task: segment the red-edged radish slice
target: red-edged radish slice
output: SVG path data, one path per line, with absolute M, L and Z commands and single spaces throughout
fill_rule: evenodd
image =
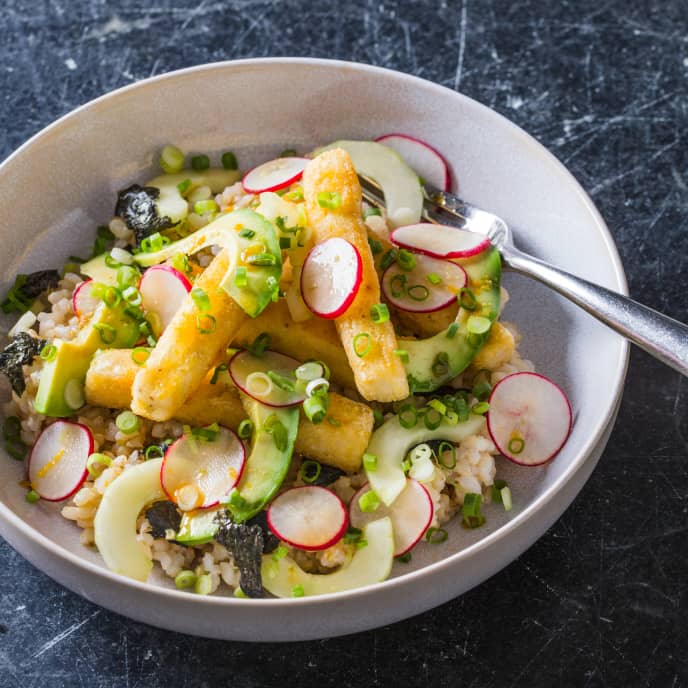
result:
M 232 357 L 228 369 L 234 383 L 239 389 L 249 396 L 258 401 L 272 407 L 283 407 L 299 405 L 306 397 L 305 391 L 297 391 L 295 387 L 296 379 L 294 371 L 301 364 L 297 360 L 285 355 L 276 352 L 266 351 L 259 357 L 248 351 L 240 351 Z
M 286 187 L 297 181 L 301 176 L 310 159 L 298 157 L 286 157 L 272 160 L 255 167 L 246 173 L 242 180 L 242 185 L 245 192 L 252 194 L 258 194 L 264 192 L 276 191 Z
M 506 376 L 496 384 L 489 398 L 489 410 L 487 414 L 487 426 L 491 437 L 500 452 L 507 458 L 518 464 L 532 466 L 543 464 L 553 458 L 560 450 L 568 438 L 572 422 L 572 413 L 568 399 L 560 387 L 549 379 L 539 374 L 530 372 L 518 372 Z
M 141 278 L 139 285 L 142 301 L 142 305 L 146 313 L 153 315 L 152 324 L 157 337 L 165 329 L 185 299 L 192 286 L 188 279 L 178 270 L 168 265 L 157 265 L 147 269 Z
M 58 420 L 44 429 L 33 445 L 29 459 L 28 474 L 32 488 L 46 501 L 61 501 L 70 497 L 81 487 L 87 476 L 87 459 L 94 450 L 94 443 L 91 431 L 84 425 L 70 421 Z
M 345 313 L 358 293 L 362 279 L 362 261 L 358 249 L 346 240 L 339 238 L 331 238 L 315 246 L 308 254 L 301 271 L 301 291 L 304 302 L 312 312 L 320 317 L 330 319 L 336 318 Z
M 400 556 L 411 550 L 422 537 L 430 525 L 434 515 L 434 507 L 432 499 L 428 491 L 423 484 L 407 477 L 406 485 L 391 506 L 387 507 L 380 500 L 380 505 L 374 512 L 362 512 L 359 503 L 359 498 L 372 490 L 367 482 L 353 497 L 350 503 L 350 521 L 352 526 L 361 529 L 371 522 L 387 516 L 391 519 L 393 528 L 395 545 L 394 557 Z
M 94 283 L 91 278 L 80 283 L 73 292 L 72 303 L 74 313 L 80 318 L 84 318 L 91 315 L 101 303 L 102 300 L 92 295 L 92 288 Z
M 456 302 L 457 294 L 467 284 L 467 275 L 462 267 L 450 261 L 432 258 L 421 254 L 415 254 L 415 267 L 408 271 L 403 270 L 397 263 L 393 263 L 384 273 L 381 282 L 381 286 L 386 298 L 390 304 L 403 311 L 423 313 L 438 311 Z
M 451 178 L 448 165 L 442 155 L 432 146 L 416 138 L 403 134 L 394 133 L 379 137 L 375 141 L 395 150 L 422 178 L 437 188 L 447 191 L 451 190 Z
M 318 486 L 303 486 L 287 490 L 274 499 L 267 512 L 267 521 L 270 528 L 277 537 L 297 548 L 312 551 L 326 549 L 340 540 L 346 531 L 348 524 L 348 517 L 345 505 L 338 496 L 328 489 Z
M 481 234 L 449 226 L 426 223 L 418 223 L 397 228 L 390 234 L 393 244 L 433 257 L 447 259 L 472 257 L 486 250 L 491 244 L 490 239 Z
M 174 442 L 165 453 L 160 472 L 161 485 L 168 497 L 184 511 L 215 506 L 228 494 L 241 478 L 245 462 L 245 451 L 243 443 L 231 430 L 220 426 L 214 438 L 209 439 L 191 434 L 185 434 Z

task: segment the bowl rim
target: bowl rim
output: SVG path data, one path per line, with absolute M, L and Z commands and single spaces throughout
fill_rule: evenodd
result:
M 0 163 L 0 174 L 10 164 L 43 139 L 54 136 L 73 119 L 85 112 L 96 113 L 112 100 L 161 82 L 194 76 L 200 73 L 255 67 L 273 68 L 288 65 L 318 66 L 336 70 L 346 69 L 394 79 L 466 101 L 489 117 L 495 117 L 538 154 L 546 153 L 554 164 L 570 178 L 574 189 L 597 226 L 609 256 L 616 290 L 623 295 L 628 295 L 628 286 L 618 250 L 611 234 L 598 210 L 578 181 L 560 160 L 530 134 L 500 113 L 464 94 L 424 78 L 391 69 L 353 61 L 303 57 L 263 57 L 205 63 L 146 78 L 108 92 L 73 109 L 33 135 Z M 580 451 L 566 469 L 546 491 L 505 524 L 476 542 L 441 560 L 418 569 L 365 587 L 316 596 L 299 598 L 240 599 L 224 596 L 194 596 L 194 604 L 246 608 L 254 605 L 293 609 L 297 604 L 301 608 L 372 595 L 383 586 L 390 592 L 465 561 L 520 528 L 540 510 L 552 501 L 587 460 L 604 433 L 621 397 L 628 365 L 630 345 L 628 341 L 620 337 L 620 351 L 613 374 L 612 394 L 606 407 Z M 6 520 L 24 537 L 56 557 L 65 560 L 85 573 L 93 574 L 108 582 L 143 593 L 159 596 L 162 603 L 167 598 L 188 600 L 188 593 L 182 591 L 128 578 L 73 553 L 36 530 L 0 500 L 0 520 Z

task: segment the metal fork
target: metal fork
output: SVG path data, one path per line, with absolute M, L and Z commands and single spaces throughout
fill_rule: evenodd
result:
M 516 248 L 513 242 L 511 229 L 503 219 L 489 212 L 472 205 L 449 193 L 438 189 L 426 183 L 423 187 L 424 201 L 423 218 L 429 222 L 455 226 L 487 235 L 500 252 L 504 268 L 532 278 L 548 286 L 567 298 L 653 356 L 688 377 L 688 326 L 662 314 L 627 297 L 573 275 L 525 253 Z M 384 199 L 381 189 L 372 179 L 360 176 L 364 200 L 378 207 L 384 207 Z

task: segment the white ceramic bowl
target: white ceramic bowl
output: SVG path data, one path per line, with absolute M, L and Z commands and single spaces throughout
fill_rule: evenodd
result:
M 290 146 L 304 151 L 339 138 L 369 138 L 390 132 L 405 132 L 430 142 L 447 156 L 462 196 L 507 218 L 517 229 L 517 243 L 530 252 L 599 284 L 626 293 L 624 274 L 614 243 L 591 201 L 564 167 L 530 136 L 491 110 L 446 88 L 406 75 L 359 64 L 305 59 L 266 59 L 213 64 L 168 74 L 113 92 L 80 108 L 36 135 L 0 166 L 1 267 L 3 293 L 18 272 L 60 266 L 70 254 L 80 254 L 92 244 L 94 227 L 110 218 L 118 189 L 153 175 L 156 153 L 164 143 L 175 142 L 188 151 L 235 150 L 244 169 Z M 567 390 L 574 410 L 573 432 L 560 455 L 544 468 L 520 468 L 500 459 L 497 470 L 512 486 L 515 506 L 510 513 L 491 507 L 486 527 L 466 532 L 455 519 L 444 545 L 417 547 L 411 565 L 396 564 L 391 580 L 361 590 L 314 598 L 278 600 L 238 600 L 226 597 L 202 597 L 177 591 L 162 579 L 161 586 L 134 582 L 107 571 L 96 552 L 80 546 L 78 529 L 57 515 L 59 507 L 27 504 L 20 486 L 21 466 L 10 459 L 0 460 L 0 534 L 28 560 L 65 586 L 100 605 L 157 626 L 203 636 L 247 640 L 291 640 L 317 638 L 363 630 L 414 615 L 458 595 L 495 573 L 526 549 L 562 514 L 588 478 L 604 447 L 615 417 L 626 367 L 628 347 L 624 340 L 539 285 L 507 274 L 505 282 L 513 296 L 504 317 L 518 324 L 523 334 L 522 353 Z

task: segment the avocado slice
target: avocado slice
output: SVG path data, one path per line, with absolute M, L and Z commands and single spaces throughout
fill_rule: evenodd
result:
M 189 255 L 209 246 L 218 245 L 230 250 L 232 254 L 231 265 L 221 284 L 226 293 L 234 299 L 250 317 L 257 317 L 270 302 L 277 299 L 282 267 L 282 255 L 275 227 L 261 215 L 250 209 L 241 209 L 220 216 L 206 226 L 185 238 L 172 243 L 155 252 L 142 252 L 135 255 L 135 260 L 139 265 L 146 267 L 160 263 L 179 253 Z M 237 279 L 238 267 L 244 270 L 245 282 Z
M 212 509 L 183 512 L 179 529 L 174 539 L 181 544 L 192 546 L 204 544 L 211 541 L 214 537 L 219 529 L 219 525 L 216 519 L 217 513 L 225 508 L 223 507 L 210 508 Z
M 87 324 L 73 340 L 53 340 L 56 351 L 55 356 L 44 364 L 35 403 L 35 410 L 47 416 L 63 417 L 72 415 L 79 407 L 78 402 L 79 398 L 83 399 L 83 388 L 86 375 L 92 356 L 98 349 L 111 348 L 128 348 L 135 344 L 139 336 L 137 325 L 134 319 L 125 314 L 121 306 L 109 307 L 102 302 L 96 310 Z M 104 341 L 101 332 L 111 333 L 112 341 Z
M 490 328 L 479 335 L 468 331 L 468 320 L 475 315 L 488 319 L 490 326 L 499 315 L 501 272 L 501 260 L 498 250 L 491 246 L 476 257 L 459 262 L 468 275 L 468 285 L 475 297 L 476 305 L 474 310 L 459 309 L 456 319 L 447 329 L 429 338 L 421 340 L 401 340 L 400 344 L 408 353 L 409 359 L 406 365 L 410 391 L 414 393 L 430 392 L 444 384 L 463 371 L 467 367 L 488 338 Z
M 420 221 L 423 208 L 423 197 L 419 178 L 417 174 L 395 150 L 376 142 L 352 140 L 339 140 L 316 150 L 315 155 L 336 148 L 344 149 L 350 156 L 357 174 L 372 178 L 383 190 L 388 219 L 394 227 L 416 223 Z
M 298 407 L 284 408 L 269 407 L 242 394 L 242 400 L 254 427 L 251 451 L 246 463 L 242 477 L 236 489 L 232 492 L 228 508 L 234 521 L 238 523 L 244 522 L 262 510 L 279 489 L 289 468 L 298 429 L 299 415 Z M 265 428 L 267 419 L 280 422 L 286 431 L 286 439 L 283 446 L 279 447 L 275 435 Z

